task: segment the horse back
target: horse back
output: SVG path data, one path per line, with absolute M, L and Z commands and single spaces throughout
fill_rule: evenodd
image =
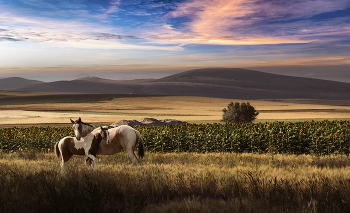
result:
M 124 144 L 122 143 L 124 136 L 123 131 L 121 131 L 120 127 L 114 127 L 116 128 L 109 129 L 109 136 L 111 141 L 108 143 L 104 140 L 102 140 L 99 146 L 99 150 L 97 152 L 98 155 L 110 155 L 115 154 L 119 152 L 124 149 L 126 148 L 122 146 Z
M 76 140 L 74 137 L 66 137 L 62 139 L 61 145 L 61 149 L 63 153 L 68 153 L 78 155 L 85 155 L 85 153 L 84 148 L 78 148 L 78 150 L 75 146 Z

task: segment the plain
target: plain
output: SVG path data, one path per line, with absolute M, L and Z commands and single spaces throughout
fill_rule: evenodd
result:
M 350 212 L 350 182 L 349 175 L 350 157 L 342 155 L 293 155 L 217 153 L 198 154 L 194 153 L 148 153 L 139 168 L 131 168 L 126 153 L 105 157 L 99 156 L 98 168 L 95 172 L 87 170 L 84 166 L 85 158 L 76 156 L 68 162 L 66 171 L 60 171 L 59 160 L 52 154 L 47 154 L 34 150 L 12 153 L 0 152 L 0 187 L 2 196 L 0 202 L 2 212 L 171 212 L 217 212 L 218 208 L 222 212 Z M 144 117 L 171 118 L 196 123 L 217 123 L 221 118 L 223 109 L 230 102 L 250 102 L 260 113 L 256 122 L 283 120 L 293 121 L 319 119 L 349 119 L 350 103 L 345 101 L 301 100 L 245 100 L 176 96 L 99 95 L 52 95 L 13 93 L 4 92 L 0 98 L 1 126 L 42 125 L 69 125 L 69 118 L 82 117 L 84 121 L 91 123 L 103 123 L 110 124 L 121 119 L 139 119 Z
M 159 119 L 163 119 L 170 118 L 185 121 L 192 123 L 218 123 L 222 117 L 222 109 L 226 107 L 231 102 L 250 102 L 260 114 L 258 116 L 256 121 L 260 122 L 280 120 L 289 121 L 335 119 L 350 119 L 350 101 L 340 101 L 297 99 L 250 100 L 245 100 L 201 97 L 179 96 L 159 96 L 137 95 L 87 94 L 70 94 L 60 95 L 32 93 L 3 92 L 0 93 L 0 126 L 7 126 L 30 125 L 62 125 L 71 123 L 68 119 L 82 117 L 87 123 L 98 123 L 111 124 L 117 121 L 125 119 L 133 119 L 138 120 L 145 117 L 153 117 Z
M 99 157 L 98 169 L 94 171 L 87 170 L 84 165 L 84 157 L 75 157 L 68 163 L 65 171 L 60 171 L 59 162 L 53 154 L 45 154 L 33 151 L 8 154 L 1 153 L 0 162 L 1 166 L 0 179 L 0 186 L 2 195 L 0 200 L 2 212 L 119 212 L 217 212 L 218 208 L 222 212 L 348 212 L 350 208 L 350 189 L 349 172 L 350 158 L 346 156 L 329 156 L 253 154 L 217 153 L 202 154 L 190 153 L 148 153 L 140 166 L 132 169 L 126 153 L 105 157 Z

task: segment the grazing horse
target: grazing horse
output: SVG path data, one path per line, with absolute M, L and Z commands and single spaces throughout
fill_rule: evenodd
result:
M 54 149 L 55 149 L 55 153 L 57 157 L 62 159 L 61 164 L 61 168 L 64 169 L 64 163 L 68 161 L 73 155 L 85 155 L 93 161 L 88 165 L 86 160 L 85 164 L 88 169 L 90 165 L 92 168 L 96 168 L 96 155 L 98 151 L 101 141 L 104 140 L 109 141 L 108 128 L 99 127 L 95 129 L 89 133 L 80 140 L 76 137 L 65 137 L 58 142 L 56 142 Z
M 108 130 L 110 140 L 108 141 L 103 140 L 100 144 L 96 155 L 112 155 L 117 153 L 124 149 L 127 153 L 129 157 L 132 162 L 132 166 L 138 166 L 138 161 L 134 153 L 134 150 L 138 143 L 138 156 L 143 158 L 145 153 L 145 149 L 142 138 L 140 132 L 127 125 L 122 125 Z M 71 120 L 76 137 L 85 137 L 87 130 L 90 124 L 87 124 L 81 121 L 80 117 L 76 122 Z

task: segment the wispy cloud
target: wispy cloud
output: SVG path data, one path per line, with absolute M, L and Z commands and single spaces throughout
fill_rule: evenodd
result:
M 174 40 L 175 42 L 208 44 L 241 45 L 275 44 L 282 43 L 308 43 L 317 40 L 317 38 L 310 39 L 304 38 L 305 35 L 314 33 L 317 31 L 324 32 L 327 24 L 328 32 L 340 32 L 338 28 L 345 28 L 344 22 L 329 26 L 329 20 L 326 22 L 317 22 L 317 20 L 311 18 L 319 14 L 340 10 L 350 6 L 350 2 L 345 0 L 341 0 L 334 2 L 319 0 L 295 1 L 297 0 L 285 1 L 249 0 L 238 0 L 234 1 L 228 0 L 194 0 L 187 2 L 182 2 L 178 4 L 176 10 L 169 12 L 166 17 L 175 19 L 176 18 L 186 17 L 189 21 L 185 22 L 182 26 L 176 28 L 171 25 L 172 31 L 177 30 L 184 34 L 163 33 L 157 37 L 160 39 L 168 40 Z M 337 20 L 332 21 L 334 24 Z M 301 21 L 304 24 L 300 25 Z
M 92 33 L 92 37 L 93 36 L 98 40 L 104 40 L 117 39 L 119 40 L 124 39 L 141 39 L 134 36 L 130 36 L 117 34 L 109 33 Z
M 286 64 L 349 63 L 350 25 L 350 0 L 329 1 L 325 0 L 290 0 L 286 1 L 276 0 L 173 0 L 169 1 L 147 0 L 109 0 L 105 1 L 67 0 L 55 1 L 45 0 L 0 1 L 0 37 L 1 49 L 11 53 L 2 58 L 1 65 L 6 64 L 11 67 L 20 66 L 61 66 L 73 70 L 74 65 L 81 68 L 85 63 L 90 66 L 100 63 L 103 70 L 111 66 L 116 69 L 120 66 L 130 66 L 137 62 L 140 66 L 175 67 L 232 66 Z M 19 51 L 27 53 L 19 61 L 17 55 Z M 36 56 L 29 54 L 35 52 Z
M 81 16 L 99 20 L 103 19 L 107 20 L 111 14 L 121 15 L 145 16 L 155 14 L 163 14 L 157 22 L 143 22 L 126 34 L 121 32 L 115 33 L 119 29 L 114 26 L 108 29 L 100 24 L 87 24 L 81 21 L 72 22 L 68 20 L 60 21 L 47 18 L 40 18 L 21 16 L 12 16 L 8 13 L 0 14 L 0 20 L 9 23 L 26 25 L 32 29 L 37 27 L 46 32 L 40 34 L 41 39 L 32 35 L 40 33 L 25 34 L 23 27 L 21 34 L 28 39 L 34 38 L 35 41 L 53 41 L 99 39 L 126 39 L 141 38 L 155 44 L 179 45 L 192 44 L 231 45 L 256 45 L 294 43 L 308 43 L 316 41 L 320 38 L 308 36 L 318 33 L 331 32 L 337 33 L 343 31 L 346 26 L 345 22 L 336 23 L 339 19 L 331 21 L 333 25 L 322 22 L 317 22 L 310 18 L 316 15 L 343 9 L 350 6 L 349 2 L 345 0 L 330 2 L 322 0 L 291 1 L 263 0 L 198 0 L 184 1 L 167 6 L 163 3 L 156 3 L 152 1 L 130 1 L 112 0 L 106 6 L 98 8 L 102 13 L 93 15 L 86 12 L 81 12 Z M 60 10 L 69 5 L 66 0 L 58 4 L 53 4 L 43 0 L 21 0 L 27 4 L 48 8 L 54 8 Z M 79 1 L 70 5 L 79 11 L 86 9 L 87 5 Z M 177 26 L 167 23 L 172 20 L 185 18 L 187 20 Z M 60 26 L 60 30 L 55 30 L 53 26 Z M 135 8 L 128 11 L 124 8 Z M 152 11 L 155 7 L 159 12 Z M 168 13 L 169 8 L 175 8 Z M 93 34 L 100 35 L 96 37 L 91 36 Z M 128 28 L 124 25 L 124 32 Z M 90 35 L 87 31 L 91 31 Z
M 115 41 L 112 42 L 108 41 L 100 41 L 96 40 L 86 39 L 87 40 L 74 41 L 72 40 L 59 43 L 59 46 L 64 47 L 69 47 L 86 49 L 90 49 L 103 50 L 103 49 L 108 50 L 118 49 L 123 50 L 129 49 L 144 50 L 159 50 L 174 51 L 178 51 L 182 50 L 182 47 L 178 46 L 165 46 L 145 45 L 127 44 Z
M 49 9 L 47 8 L 54 9 L 59 9 L 59 5 L 51 3 L 47 1 L 43 0 L 19 0 L 24 3 L 35 7 Z
M 0 37 L 0 42 L 3 41 L 20 41 L 22 40 L 10 37 Z
M 254 10 L 254 16 L 258 18 L 271 20 L 279 21 L 288 20 L 293 20 L 303 18 L 309 18 L 319 14 L 341 10 L 343 10 L 350 6 L 349 1 L 345 0 L 330 1 L 320 0 L 306 0 L 302 1 L 296 0 L 283 1 L 277 0 L 257 0 L 252 2 Z
M 4 14 L 0 14 L 0 20 L 9 23 L 7 29 L 0 30 L 0 37 L 6 38 L 7 41 L 22 41 L 43 42 L 47 42 L 59 45 L 59 46 L 89 49 L 127 49 L 150 50 L 166 50 L 177 51 L 183 49 L 177 45 L 166 45 L 135 44 L 122 43 L 121 40 L 141 40 L 137 37 L 132 35 L 126 35 L 117 33 L 113 33 L 118 30 L 118 28 L 106 27 L 100 25 L 71 21 L 56 20 L 48 18 L 29 17 L 19 16 L 14 16 L 10 14 Z M 61 26 L 58 28 L 55 26 Z
M 108 8 L 100 17 L 104 19 L 108 18 L 109 14 L 115 13 L 119 11 L 119 7 L 120 3 L 121 0 L 112 0 L 109 2 L 109 6 Z

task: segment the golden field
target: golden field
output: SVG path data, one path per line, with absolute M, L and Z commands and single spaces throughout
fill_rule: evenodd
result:
M 178 96 L 158 96 L 116 97 L 109 100 L 97 100 L 81 101 L 66 103 L 60 103 L 59 99 L 64 98 L 64 94 L 57 97 L 58 103 L 48 102 L 44 99 L 38 103 L 28 103 L 32 96 L 26 96 L 26 102 L 21 103 L 22 99 L 14 104 L 8 104 L 0 99 L 2 102 L 0 106 L 0 125 L 5 126 L 9 125 L 58 124 L 69 124 L 69 118 L 76 118 L 81 117 L 85 122 L 92 123 L 101 123 L 110 124 L 123 119 L 132 119 L 139 120 L 145 117 L 151 117 L 159 119 L 163 119 L 168 118 L 197 123 L 212 123 L 219 122 L 222 117 L 222 109 L 227 107 L 230 102 L 250 102 L 260 114 L 258 116 L 256 122 L 260 122 L 280 120 L 288 121 L 303 120 L 346 119 L 350 119 L 350 102 L 344 101 L 301 100 L 242 100 L 200 97 Z M 19 94 L 20 98 L 25 95 Z
M 2 168 L 0 175 L 2 193 L 9 194 L 0 200 L 4 204 L 1 208 L 6 212 L 26 209 L 31 212 L 44 211 L 74 211 L 79 209 L 86 212 L 216 212 L 219 207 L 222 212 L 343 212 L 349 209 L 350 195 L 349 169 L 350 158 L 346 156 L 327 156 L 252 154 L 218 153 L 206 154 L 184 153 L 147 153 L 144 159 L 139 167 L 132 168 L 125 152 L 113 156 L 103 157 L 99 156 L 98 169 L 93 171 L 87 170 L 84 165 L 85 157 L 74 157 L 67 163 L 65 171 L 60 171 L 59 160 L 52 154 L 37 153 L 33 151 L 19 153 L 0 153 L 0 164 Z
M 350 175 L 349 171 L 350 157 L 345 155 L 309 155 L 233 153 L 155 153 L 147 152 L 139 167 L 133 169 L 127 154 L 123 152 L 112 156 L 98 156 L 98 169 L 91 171 L 84 166 L 85 156 L 74 156 L 66 165 L 66 171 L 60 171 L 60 160 L 52 153 L 47 153 L 32 149 L 12 153 L 0 151 L 0 191 L 5 196 L 0 196 L 0 212 L 177 212 L 241 212 L 350 212 Z M 139 119 L 149 117 L 160 119 L 169 118 L 196 123 L 216 123 L 220 121 L 223 109 L 231 102 L 250 102 L 259 113 L 256 122 L 338 119 L 350 119 L 350 102 L 342 101 L 300 100 L 243 100 L 178 96 L 125 96 L 79 99 L 79 94 L 68 98 L 64 95 L 48 96 L 34 94 L 0 93 L 0 123 L 1 127 L 29 125 L 55 126 L 59 125 L 70 126 L 69 119 L 81 117 L 85 122 L 91 123 L 110 124 L 123 119 Z M 1 97 L 12 96 L 7 102 Z

